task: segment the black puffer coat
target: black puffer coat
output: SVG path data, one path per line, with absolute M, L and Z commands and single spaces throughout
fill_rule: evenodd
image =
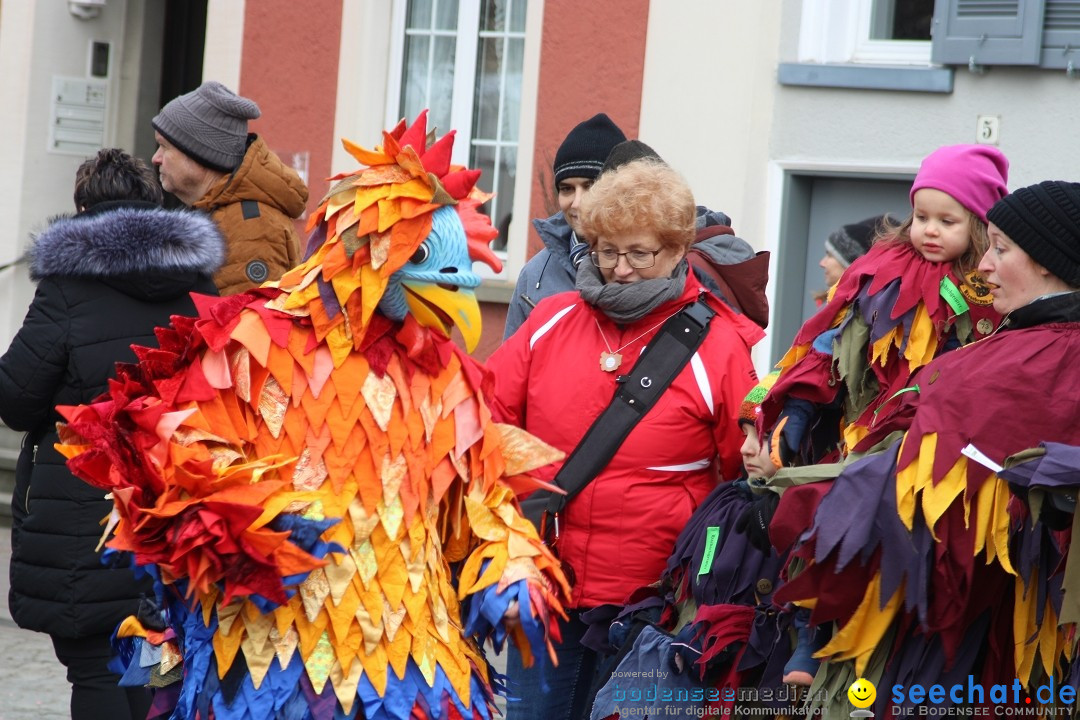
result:
M 80 215 L 55 221 L 38 237 L 30 251 L 30 273 L 40 283 L 21 328 L 0 361 L 0 417 L 10 428 L 27 433 L 17 466 L 13 510 L 10 608 L 19 626 L 70 639 L 111 632 L 119 621 L 136 610 L 139 596 L 148 586 L 136 582 L 130 568 L 103 566 L 97 546 L 102 533 L 101 521 L 112 509 L 103 492 L 72 476 L 54 445 L 57 441 L 55 406 L 84 404 L 104 391 L 117 363 L 136 360 L 130 345 L 156 345 L 154 327 L 168 325 L 171 315 L 194 315 L 190 292 L 217 295 L 211 276 L 224 260 L 224 243 L 214 223 L 204 214 L 168 211 L 151 205 L 103 203 Z

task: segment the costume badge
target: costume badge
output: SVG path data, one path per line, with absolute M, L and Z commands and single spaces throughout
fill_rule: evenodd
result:
M 992 304 L 993 300 L 990 290 L 989 284 L 980 276 L 978 272 L 973 270 L 969 272 L 965 275 L 964 280 L 960 287 L 962 294 L 969 303 L 984 306 L 988 306 Z

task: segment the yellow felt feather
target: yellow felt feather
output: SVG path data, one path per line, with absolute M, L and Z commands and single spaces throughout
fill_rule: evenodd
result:
M 880 572 L 875 574 L 867 587 L 865 596 L 850 619 L 837 631 L 826 646 L 816 653 L 816 657 L 843 660 L 855 659 L 856 673 L 861 676 L 871 656 L 900 610 L 904 592 L 902 583 L 893 594 L 882 609 L 880 599 Z

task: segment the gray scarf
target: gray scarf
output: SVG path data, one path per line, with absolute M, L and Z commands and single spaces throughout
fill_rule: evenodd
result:
M 577 267 L 576 288 L 586 302 L 599 308 L 611 319 L 619 324 L 627 324 L 639 320 L 664 303 L 678 298 L 683 292 L 688 271 L 688 264 L 684 257 L 678 264 L 670 277 L 642 280 L 629 284 L 605 283 L 599 269 L 591 262 L 583 262 Z

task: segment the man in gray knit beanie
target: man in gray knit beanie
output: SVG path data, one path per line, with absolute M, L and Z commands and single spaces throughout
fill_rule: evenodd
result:
M 240 164 L 246 150 L 249 120 L 260 117 L 260 109 L 254 101 L 237 95 L 218 82 L 209 80 L 194 91 L 176 98 L 167 104 L 152 121 L 153 128 L 175 146 L 200 164 L 223 173 L 230 172 Z
M 307 188 L 295 171 L 280 160 L 257 135 L 249 133 L 248 121 L 261 116 L 256 102 L 238 95 L 217 81 L 207 81 L 195 90 L 171 100 L 152 120 L 158 148 L 153 157 L 163 188 L 189 207 L 209 212 L 227 240 L 227 259 L 214 279 L 222 295 L 238 293 L 277 278 L 299 261 L 299 239 L 293 221 L 304 212 L 308 196 Z

